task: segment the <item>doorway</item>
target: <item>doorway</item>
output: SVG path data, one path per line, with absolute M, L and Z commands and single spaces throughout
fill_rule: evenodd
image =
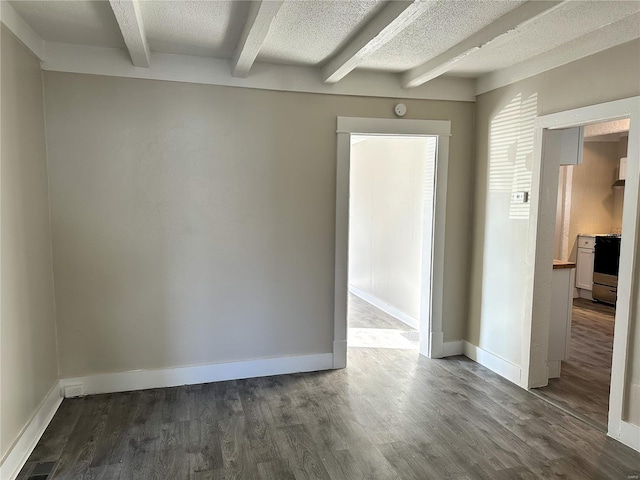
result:
M 576 164 L 564 165 L 561 158 L 559 167 L 554 246 L 548 358 L 549 383 L 537 390 L 545 399 L 604 432 L 607 428 L 619 265 L 629 126 L 629 118 L 582 126 L 582 154 Z
M 413 350 L 418 351 L 421 304 L 429 301 L 431 261 L 433 242 L 433 219 L 437 136 L 351 135 L 349 221 L 349 259 L 348 338 L 350 347 Z
M 636 416 L 638 399 L 632 394 L 640 372 L 632 360 L 631 339 L 637 332 L 632 331 L 634 312 L 636 307 L 639 242 L 638 228 L 640 172 L 639 152 L 640 140 L 640 96 L 543 116 L 536 119 L 532 173 L 533 179 L 531 209 L 533 238 L 529 245 L 531 278 L 527 317 L 530 321 L 525 324 L 522 364 L 523 372 L 522 385 L 527 388 L 544 387 L 549 381 L 548 347 L 550 339 L 550 315 L 552 296 L 552 264 L 554 253 L 554 240 L 560 160 L 562 152 L 573 148 L 566 141 L 572 129 L 603 122 L 629 118 L 628 156 L 621 230 L 624 234 L 620 246 L 620 258 L 616 302 L 607 434 L 635 449 L 640 449 L 640 423 Z M 549 142 L 554 136 L 561 141 Z
M 334 368 L 343 368 L 347 366 L 349 278 L 349 253 L 352 137 L 357 140 L 357 136 L 427 138 L 435 152 L 433 156 L 432 193 L 431 207 L 426 210 L 432 212 L 432 217 L 423 216 L 431 233 L 428 242 L 422 242 L 419 291 L 420 295 L 417 324 L 419 353 L 430 358 L 441 358 L 444 354 L 442 313 L 446 211 L 446 195 L 448 164 L 449 138 L 451 125 L 449 121 L 372 119 L 368 118 L 338 117 L 337 126 L 336 218 L 335 277 L 334 304 Z

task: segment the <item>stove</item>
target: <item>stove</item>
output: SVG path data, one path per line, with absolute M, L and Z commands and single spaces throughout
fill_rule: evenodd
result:
M 594 268 L 592 297 L 596 300 L 605 303 L 615 305 L 617 298 L 617 290 L 620 252 L 621 234 L 610 234 L 608 235 L 599 235 L 595 237 Z

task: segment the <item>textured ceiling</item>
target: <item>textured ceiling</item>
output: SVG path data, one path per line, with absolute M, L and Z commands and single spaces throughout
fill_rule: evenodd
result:
M 124 42 L 109 3 L 105 1 L 36 1 L 14 0 L 9 2 L 23 19 L 45 40 L 84 45 L 112 47 L 124 47 Z
M 507 38 L 497 40 L 488 47 L 480 50 L 459 63 L 449 74 L 453 75 L 474 77 L 478 75 L 508 67 L 558 47 L 570 41 L 588 34 L 597 34 L 596 30 L 600 28 L 622 20 L 626 17 L 640 11 L 640 1 L 572 1 L 560 7 L 551 14 L 527 25 Z M 640 23 L 632 22 L 631 26 L 640 34 Z
M 640 0 L 571 0 L 546 15 L 488 44 L 459 62 L 446 74 L 450 76 L 479 77 L 488 73 L 519 69 L 524 65 L 540 64 L 556 66 L 633 39 L 640 37 Z M 275 17 L 257 56 L 258 61 L 282 64 L 321 66 L 336 55 L 383 10 L 388 2 L 376 0 L 286 0 Z M 249 14 L 250 2 L 237 0 L 140 0 L 141 15 L 149 46 L 152 52 L 202 56 L 228 59 L 233 56 Z M 364 58 L 357 68 L 394 72 L 403 72 L 429 61 L 521 5 L 525 0 L 422 0 L 430 5 L 426 12 L 380 48 Z M 83 45 L 125 48 L 121 33 L 108 1 L 10 0 L 17 13 L 45 40 Z
M 240 37 L 249 8 L 249 1 L 174 1 L 148 0 L 140 2 L 143 21 L 150 49 L 157 52 L 179 54 L 231 58 Z
M 276 16 L 258 57 L 259 61 L 290 64 L 315 65 L 322 63 L 346 41 L 352 34 L 372 17 L 383 5 L 377 0 L 355 1 L 307 1 L 293 0 L 285 3 Z
M 611 135 L 616 135 L 619 137 L 622 132 L 628 133 L 630 126 L 630 118 L 615 120 L 613 121 L 593 124 L 584 126 L 584 138 L 597 137 Z
M 440 54 L 503 15 L 522 4 L 525 0 L 510 0 L 506 1 L 486 0 L 460 1 L 440 0 L 434 2 L 432 7 L 420 18 L 359 66 L 362 68 L 400 72 L 413 68 Z

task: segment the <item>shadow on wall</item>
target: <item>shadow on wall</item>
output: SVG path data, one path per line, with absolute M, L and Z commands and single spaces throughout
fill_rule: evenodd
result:
M 480 286 L 481 310 L 481 329 L 479 333 L 479 346 L 515 364 L 520 364 L 522 324 L 519 320 L 524 310 L 525 274 L 527 247 L 530 235 L 529 228 L 530 204 L 512 202 L 514 192 L 530 192 L 532 183 L 531 169 L 534 138 L 534 126 L 538 105 L 538 94 L 534 93 L 528 96 L 518 93 L 492 118 L 489 128 L 487 187 L 485 198 L 485 218 L 482 249 L 484 253 L 480 270 L 482 277 Z

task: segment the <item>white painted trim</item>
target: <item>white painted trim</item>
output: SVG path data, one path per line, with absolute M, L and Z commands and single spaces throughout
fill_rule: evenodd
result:
M 63 72 L 170 81 L 282 91 L 405 99 L 425 99 L 475 102 L 475 80 L 459 78 L 438 78 L 416 89 L 406 90 L 402 88 L 397 74 L 355 71 L 340 82 L 334 85 L 323 84 L 320 80 L 318 68 L 255 62 L 251 69 L 251 75 L 246 78 L 236 78 L 231 75 L 231 61 L 222 59 L 182 55 L 150 53 L 150 68 L 133 67 L 126 51 L 122 49 L 82 46 L 52 42 L 44 42 L 45 59 L 42 66 L 43 70 Z
M 8 1 L 2 0 L 0 3 L 0 20 L 19 40 L 41 60 L 44 60 L 44 43 L 42 39 L 22 18 L 15 10 Z
M 243 78 L 247 76 L 264 42 L 272 24 L 284 1 L 280 0 L 253 0 L 250 5 L 247 19 L 232 60 L 232 76 Z
M 338 117 L 337 124 L 337 133 L 348 133 L 353 134 L 362 133 L 363 130 L 373 132 L 385 132 L 377 134 L 384 135 L 431 136 L 450 136 L 451 128 L 451 122 L 447 121 L 412 119 L 397 119 L 375 118 L 351 117 Z
M 0 465 L 0 479 L 15 479 L 33 451 L 63 400 L 60 393 L 59 381 L 56 381 L 39 406 L 30 420 L 20 434 L 12 446 L 4 457 Z
M 433 331 L 427 334 L 430 341 L 428 342 L 420 341 L 419 346 L 419 353 L 428 358 L 442 358 L 444 355 L 444 333 L 441 331 Z M 420 339 L 422 339 L 425 332 L 421 328 Z M 433 311 L 433 302 L 430 306 L 432 313 Z M 431 328 L 433 328 L 433 322 L 431 322 Z
M 640 232 L 640 210 L 639 206 L 640 172 L 640 96 L 624 99 L 538 117 L 535 124 L 535 136 L 532 165 L 532 187 L 530 225 L 531 241 L 528 247 L 527 271 L 524 278 L 530 279 L 526 294 L 528 298 L 523 332 L 522 387 L 529 388 L 545 385 L 546 376 L 546 348 L 541 348 L 548 343 L 548 322 L 544 321 L 550 309 L 550 284 L 544 280 L 550 262 L 545 245 L 553 243 L 553 233 L 547 228 L 538 228 L 555 215 L 555 208 L 540 208 L 548 203 L 558 185 L 549 180 L 551 176 L 545 173 L 545 164 L 543 160 L 543 139 L 544 129 L 568 128 L 626 117 L 630 117 L 628 176 L 626 180 L 622 229 L 621 256 L 618 289 L 618 298 L 616 312 L 609 407 L 608 435 L 619 440 L 624 428 L 623 414 L 624 400 L 627 390 L 628 359 L 631 342 L 630 330 L 633 316 L 638 308 L 633 293 L 637 291 Z
M 196 384 L 257 377 L 315 371 L 332 369 L 334 364 L 333 353 L 268 358 L 236 362 L 158 369 L 140 370 L 112 373 L 99 374 L 70 378 L 64 378 L 59 381 L 62 389 L 68 385 L 82 384 L 85 394 L 98 394 Z
M 632 383 L 629 390 L 625 396 L 627 400 L 627 406 L 631 405 L 632 403 L 637 404 L 640 402 L 640 383 L 634 384 Z M 640 409 L 635 409 L 635 411 L 627 407 L 625 420 L 636 425 L 640 425 Z
M 620 421 L 620 429 L 618 437 L 612 435 L 612 437 L 631 448 L 639 452 L 640 452 L 640 426 L 629 423 L 630 422 Z
M 121 32 L 124 41 L 130 55 L 131 61 L 134 66 L 148 68 L 149 64 L 150 52 L 146 36 L 141 12 L 139 4 L 139 0 L 109 0 L 111 7 Z
M 336 369 L 346 368 L 347 364 L 347 340 L 341 340 L 339 341 L 333 341 L 333 368 Z
M 429 306 L 421 305 L 420 334 L 420 353 L 431 358 L 441 358 L 444 353 L 442 308 L 444 291 L 444 255 L 446 215 L 446 199 L 448 168 L 449 140 L 451 121 L 358 118 L 354 117 L 337 117 L 336 209 L 335 252 L 334 321 L 334 342 L 347 342 L 348 251 L 349 241 L 349 205 L 351 134 L 380 135 L 421 135 L 438 137 L 438 144 L 436 152 L 434 226 L 433 234 L 432 295 L 422 295 L 423 302 L 428 296 Z M 346 365 L 346 348 L 343 359 L 335 360 L 336 364 Z
M 424 315 L 429 317 L 432 335 L 437 335 L 437 340 L 430 345 L 429 358 L 441 358 L 444 354 L 444 306 L 445 272 L 446 268 L 445 261 L 445 247 L 447 242 L 446 231 L 448 175 L 449 144 L 450 140 L 449 136 L 439 135 L 437 147 L 437 159 L 435 172 L 436 178 L 435 194 L 434 198 L 433 225 L 432 259 L 431 294 L 429 298 L 431 311 Z
M 476 93 L 479 95 L 520 81 L 606 50 L 633 40 L 637 38 L 637 26 L 640 21 L 640 13 L 636 13 L 621 20 L 605 26 L 541 54 L 506 68 L 485 74 L 477 79 Z
M 568 128 L 585 125 L 593 123 L 599 123 L 631 116 L 640 110 L 640 96 L 635 96 L 609 102 L 587 106 L 537 117 L 535 123 L 537 129 L 547 128 L 551 129 Z M 633 127 L 630 122 L 630 129 Z
M 547 365 L 548 371 L 547 375 L 549 379 L 554 378 L 560 378 L 561 374 L 561 360 L 557 360 L 553 361 L 548 361 Z
M 520 33 L 523 28 L 555 10 L 567 0 L 561 1 L 527 2 L 510 11 L 490 24 L 431 60 L 408 71 L 403 76 L 402 83 L 405 88 L 413 88 L 440 76 L 452 69 L 459 62 L 465 59 L 479 50 L 499 40 L 503 41 Z
M 370 293 L 362 290 L 352 285 L 349 285 L 349 291 L 353 294 L 377 308 L 381 310 L 411 327 L 417 329 L 419 328 L 419 324 L 418 320 L 390 304 Z
M 335 83 L 339 81 L 352 71 L 366 59 L 389 42 L 432 7 L 430 2 L 411 0 L 396 0 L 387 4 L 367 25 L 360 29 L 357 33 L 327 64 L 323 69 L 322 77 L 325 83 Z
M 459 341 L 444 342 L 443 347 L 443 357 L 446 357 L 462 355 L 464 354 L 464 340 L 457 340 Z
M 348 277 L 349 223 L 350 170 L 351 140 L 351 135 L 346 133 L 338 133 L 337 138 L 336 191 L 336 211 L 334 279 L 334 357 L 334 364 L 347 366 L 347 336 L 348 326 L 347 322 L 348 308 Z M 335 349 L 336 344 L 340 345 L 344 344 L 345 348 L 339 351 Z M 345 355 L 339 359 L 338 354 Z
M 562 219 L 563 222 L 562 227 L 562 259 L 569 259 L 569 235 L 571 215 L 572 194 L 573 176 L 573 169 L 565 169 L 564 183 L 564 187 L 563 191 L 564 199 Z
M 579 296 L 575 298 L 582 298 L 591 301 L 593 301 L 592 292 L 591 290 L 576 288 L 578 295 Z
M 464 341 L 464 355 L 510 381 L 517 384 L 520 384 L 521 378 L 521 368 L 518 366 L 490 352 L 472 344 L 467 341 Z

